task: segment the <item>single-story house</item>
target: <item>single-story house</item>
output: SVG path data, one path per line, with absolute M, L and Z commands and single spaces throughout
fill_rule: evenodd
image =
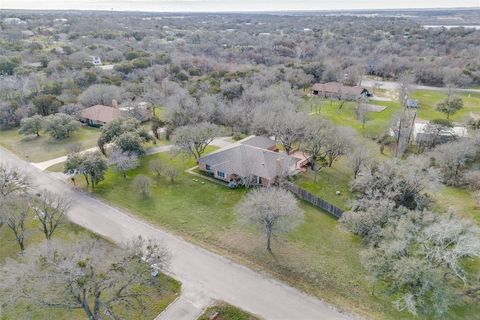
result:
M 250 136 L 231 145 L 218 150 L 202 157 L 198 161 L 199 169 L 218 179 L 234 185 L 240 184 L 244 184 L 248 181 L 249 185 L 269 186 L 275 184 L 280 176 L 292 175 L 298 172 L 302 166 L 306 165 L 305 159 L 298 158 L 279 151 L 274 141 L 266 137 Z
M 317 83 L 312 86 L 312 95 L 327 98 L 333 97 L 339 99 L 353 100 L 357 99 L 361 97 L 370 97 L 371 95 L 369 91 L 365 88 L 361 86 L 347 86 L 342 84 L 338 82 L 330 82 L 326 83 Z
M 93 106 L 82 110 L 80 116 L 80 120 L 85 123 L 92 126 L 100 126 L 110 122 L 116 119 L 127 116 L 125 112 L 117 108 L 103 105 L 95 105 Z

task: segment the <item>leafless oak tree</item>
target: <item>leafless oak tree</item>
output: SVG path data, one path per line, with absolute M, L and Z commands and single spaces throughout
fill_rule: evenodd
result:
M 34 207 L 34 211 L 36 216 L 41 224 L 42 230 L 47 240 L 50 240 L 58 227 L 64 223 L 66 218 L 66 214 L 69 209 L 71 204 L 69 199 L 68 199 L 63 196 L 57 195 L 45 190 L 39 195 L 39 196 Z
M 83 310 L 88 320 L 102 320 L 106 314 L 111 319 L 119 319 L 117 312 L 119 306 L 126 308 L 142 311 L 145 307 L 142 302 L 145 292 L 138 290 L 139 286 L 151 284 L 155 280 L 158 273 L 166 267 L 169 257 L 168 253 L 158 242 L 139 239 L 127 243 L 120 248 L 114 247 L 103 240 L 83 239 L 74 243 L 67 243 L 56 240 L 28 249 L 22 257 L 17 261 L 10 259 L 0 268 L 0 299 L 6 305 L 14 305 L 21 301 L 25 303 L 71 310 L 78 309 Z
M 289 192 L 281 188 L 274 187 L 270 188 L 261 188 L 250 191 L 240 202 L 237 206 L 236 210 L 241 220 L 255 224 L 259 228 L 266 234 L 266 249 L 272 254 L 271 239 L 274 232 L 286 232 L 293 229 L 303 221 L 303 212 L 298 206 L 296 198 Z
M 24 193 L 31 185 L 28 176 L 22 173 L 17 169 L 10 167 L 6 164 L 0 164 L 0 195 L 3 197 L 7 197 L 16 193 Z
M 26 232 L 26 224 L 31 212 L 31 202 L 28 196 L 25 195 L 21 197 L 17 196 L 9 198 L 0 210 L 0 219 L 12 232 L 20 248 L 20 250 L 22 253 L 25 249 L 24 243 L 27 235 Z
M 210 144 L 219 133 L 219 128 L 215 125 L 208 123 L 200 123 L 196 125 L 191 125 L 180 127 L 175 130 L 173 135 L 172 140 L 178 150 L 185 153 L 193 156 L 197 161 L 205 151 L 206 147 Z

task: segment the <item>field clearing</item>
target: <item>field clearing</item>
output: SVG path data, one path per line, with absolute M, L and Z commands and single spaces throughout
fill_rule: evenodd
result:
M 30 162 L 40 162 L 52 159 L 66 155 L 70 147 L 80 144 L 84 150 L 85 149 L 93 147 L 97 145 L 97 140 L 100 133 L 100 129 L 90 127 L 86 126 L 82 126 L 77 132 L 73 133 L 70 138 L 60 140 L 56 140 L 44 133 L 39 137 L 33 136 L 23 136 L 18 134 L 18 128 L 8 130 L 0 131 L 0 145 L 8 149 L 22 158 Z
M 419 100 L 419 107 L 418 114 L 419 118 L 425 120 L 442 119 L 446 119 L 446 115 L 435 110 L 435 105 L 447 97 L 446 92 L 425 90 L 418 90 L 413 93 L 412 98 Z M 480 115 L 480 93 L 455 93 L 464 101 L 464 108 L 459 111 L 450 117 L 451 120 L 462 123 L 466 122 L 472 113 L 478 116 Z
M 392 101 L 371 100 L 369 104 L 385 107 L 384 111 L 374 112 L 370 112 L 367 114 L 364 128 L 361 122 L 357 117 L 356 110 L 357 103 L 352 101 L 347 101 L 342 105 L 340 101 L 336 100 L 326 100 L 313 97 L 305 100 L 304 110 L 314 116 L 322 117 L 331 120 L 335 125 L 349 127 L 353 128 L 360 134 L 367 137 L 378 137 L 387 131 L 393 115 L 401 109 L 401 107 L 398 102 Z
M 358 119 L 356 111 L 357 102 L 351 101 L 347 101 L 342 105 L 340 101 L 336 100 L 328 100 L 315 97 L 304 97 L 304 110 L 314 116 L 319 116 L 331 120 L 335 125 L 350 127 L 356 130 L 361 135 L 372 138 L 377 137 L 387 132 L 394 115 L 401 112 L 403 108 L 398 101 L 370 100 L 370 104 L 386 107 L 385 110 L 378 112 L 370 112 L 367 114 L 364 128 Z M 438 119 L 445 119 L 446 115 L 435 110 L 435 105 L 447 97 L 446 93 L 440 91 L 426 90 L 416 90 L 412 95 L 412 99 L 420 100 L 417 119 L 427 121 Z M 476 93 L 458 93 L 457 95 L 464 100 L 464 108 L 460 110 L 455 114 L 451 116 L 451 120 L 465 125 L 471 114 L 480 115 L 480 94 Z

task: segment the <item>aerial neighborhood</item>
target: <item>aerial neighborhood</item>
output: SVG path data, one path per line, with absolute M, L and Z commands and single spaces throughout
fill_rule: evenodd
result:
M 392 9 L 391 4 L 342 2 L 302 1 L 116 1 L 74 2 L 7 0 L 0 2 L 0 319 L 23 319 L 288 320 L 347 319 L 480 319 L 480 10 L 477 3 L 444 1 L 440 10 L 421 0 L 416 8 Z

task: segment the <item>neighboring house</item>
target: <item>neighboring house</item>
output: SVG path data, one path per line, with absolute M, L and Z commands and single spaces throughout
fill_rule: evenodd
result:
M 127 116 L 125 112 L 115 107 L 106 106 L 102 105 L 95 105 L 85 109 L 81 111 L 80 120 L 85 123 L 92 126 L 100 126 L 110 122 L 116 119 Z M 116 103 L 112 104 L 116 106 Z
M 102 65 L 102 61 L 100 57 L 96 56 L 91 56 L 90 55 L 88 63 L 89 62 L 94 65 L 96 66 L 101 65 Z
M 415 144 L 430 143 L 434 144 L 443 143 L 459 138 L 467 137 L 467 128 L 460 126 L 456 126 L 450 127 L 440 126 L 433 124 L 420 122 L 416 122 L 413 129 L 412 134 L 412 139 Z
M 292 156 L 282 152 L 279 153 L 275 142 L 269 138 L 257 136 L 250 136 L 230 146 L 218 150 L 202 157 L 198 161 L 200 170 L 208 173 L 214 177 L 229 183 L 231 186 L 248 183 L 252 185 L 269 186 L 276 183 L 281 176 L 292 175 L 298 172 L 306 163 L 303 159 Z
M 370 92 L 366 88 L 359 86 L 346 86 L 340 83 L 336 82 L 330 82 L 326 83 L 317 83 L 312 86 L 312 95 L 327 98 L 333 98 L 349 100 L 353 100 L 357 99 L 361 97 L 367 97 L 371 96 Z

